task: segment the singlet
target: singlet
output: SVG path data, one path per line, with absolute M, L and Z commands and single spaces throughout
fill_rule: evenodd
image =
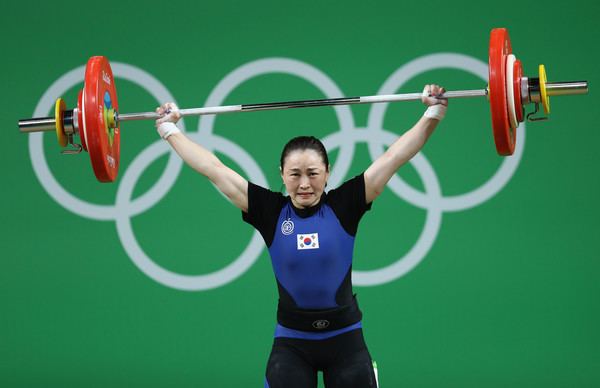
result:
M 295 208 L 289 197 L 248 182 L 248 212 L 242 212 L 242 219 L 256 228 L 261 234 L 268 248 L 279 292 L 277 336 L 313 339 L 327 338 L 360 327 L 361 314 L 352 291 L 351 276 L 354 241 L 360 220 L 372 204 L 366 204 L 364 178 L 363 173 L 347 181 L 339 187 L 323 194 L 318 204 L 308 209 Z

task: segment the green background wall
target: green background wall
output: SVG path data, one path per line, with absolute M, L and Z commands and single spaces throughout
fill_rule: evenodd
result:
M 169 2 L 11 2 L 4 4 L 0 20 L 3 35 L 2 86 L 2 174 L 0 240 L 0 387 L 261 387 L 274 327 L 276 290 L 266 249 L 259 248 L 254 264 L 223 286 L 201 290 L 182 290 L 153 279 L 135 265 L 131 237 L 124 238 L 128 224 L 142 252 L 165 271 L 189 276 L 208 275 L 236 261 L 253 237 L 253 230 L 241 221 L 240 214 L 207 181 L 168 156 L 150 121 L 122 124 L 120 177 L 114 184 L 100 184 L 94 180 L 87 155 L 61 156 L 52 135 L 43 135 L 41 146 L 50 174 L 71 198 L 52 196 L 35 171 L 30 147 L 35 138 L 17 132 L 17 119 L 31 117 L 50 85 L 70 71 L 83 66 L 91 55 L 106 55 L 112 63 L 136 66 L 160 82 L 181 107 L 202 107 L 221 80 L 242 65 L 265 58 L 288 58 L 314 67 L 331 79 L 344 95 L 373 95 L 396 70 L 417 58 L 443 52 L 465 55 L 485 63 L 490 29 L 508 27 L 515 55 L 523 61 L 525 74 L 536 77 L 538 63 L 545 63 L 550 81 L 588 79 L 589 95 L 552 99 L 550 121 L 527 124 L 512 175 L 483 200 L 451 212 L 424 181 L 428 165 L 445 199 L 470 193 L 488 182 L 505 161 L 495 154 L 487 103 L 482 99 L 451 101 L 447 116 L 424 150 L 420 165 L 407 165 L 398 175 L 419 193 L 422 207 L 388 188 L 361 223 L 356 246 L 354 270 L 370 272 L 404 260 L 433 216 L 439 215 L 439 224 L 413 269 L 384 284 L 356 287 L 365 314 L 364 331 L 372 354 L 379 364 L 381 387 L 600 387 L 600 242 L 598 93 L 598 53 L 600 6 L 595 1 L 527 2 L 509 0 L 502 2 Z M 273 190 L 281 189 L 277 163 L 281 146 L 292 136 L 309 133 L 325 138 L 341 130 L 333 107 L 221 116 L 214 120 L 214 137 L 236 145 L 251 158 L 250 164 L 222 150 L 218 155 L 244 175 L 255 162 Z M 318 86 L 290 74 L 272 73 L 251 78 L 223 97 L 226 104 L 325 97 Z M 461 69 L 439 68 L 411 77 L 399 91 L 420 91 L 425 82 L 437 82 L 451 89 L 485 88 L 484 80 Z M 143 84 L 116 76 L 121 112 L 152 111 L 159 103 Z M 384 130 L 396 135 L 408 129 L 424 109 L 419 102 L 389 105 L 383 120 Z M 337 172 L 341 179 L 360 173 L 371 161 L 365 141 L 357 141 L 350 167 Z M 350 110 L 356 128 L 366 128 L 371 106 L 354 106 Z M 73 199 L 104 207 L 93 218 L 74 210 Z M 82 81 L 60 93 L 72 108 Z M 165 189 L 158 202 L 141 206 L 150 189 Z M 185 129 L 193 134 L 205 118 L 185 118 Z M 340 149 L 331 147 L 333 162 L 341 158 Z M 145 164 L 138 157 L 156 152 Z

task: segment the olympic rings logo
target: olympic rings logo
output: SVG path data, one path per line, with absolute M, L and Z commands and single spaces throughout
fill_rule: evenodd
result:
M 77 215 L 96 220 L 114 220 L 120 240 L 128 256 L 141 271 L 156 282 L 175 289 L 190 291 L 206 290 L 226 285 L 245 273 L 261 254 L 265 244 L 256 230 L 248 244 L 239 257 L 223 268 L 212 273 L 192 276 L 169 271 L 156 264 L 143 250 L 136 239 L 131 222 L 131 218 L 148 210 L 158 203 L 175 183 L 183 164 L 181 160 L 161 138 L 143 150 L 126 169 L 119 184 L 114 205 L 103 205 L 86 202 L 66 191 L 52 175 L 44 155 L 42 133 L 31 133 L 29 137 L 29 151 L 35 173 L 43 187 L 56 202 Z M 443 197 L 438 179 L 431 165 L 423 154 L 419 153 L 410 161 L 423 182 L 425 192 L 420 192 L 407 184 L 396 174 L 387 185 L 392 192 L 412 205 L 427 210 L 424 227 L 414 246 L 402 257 L 391 264 L 379 269 L 366 271 L 353 271 L 354 284 L 360 286 L 373 286 L 393 281 L 411 271 L 427 254 L 433 245 L 440 227 L 443 212 L 458 212 L 477 206 L 494 196 L 508 183 L 518 166 L 524 149 L 525 127 L 523 122 L 519 128 L 516 150 L 513 156 L 504 160 L 491 178 L 476 189 L 460 195 Z M 332 170 L 329 181 L 332 187 L 340 185 L 346 177 L 353 158 L 355 144 L 362 142 L 367 143 L 370 156 L 374 161 L 399 136 L 383 128 L 383 120 L 388 104 L 372 104 L 369 114 L 367 127 L 360 128 L 356 126 L 349 106 L 335 106 L 334 110 L 340 124 L 340 130 L 322 139 L 328 151 L 339 148 L 338 156 Z M 282 73 L 298 77 L 312 83 L 329 99 L 345 95 L 326 74 L 309 64 L 289 58 L 266 58 L 247 63 L 234 70 L 218 83 L 208 97 L 205 106 L 221 106 L 227 95 L 239 85 L 254 77 L 271 73 Z M 438 53 L 420 57 L 399 68 L 385 81 L 377 94 L 393 94 L 412 77 L 427 71 L 443 68 L 464 70 L 487 81 L 488 72 L 487 64 L 475 58 L 456 53 Z M 213 133 L 215 116 L 202 116 L 197 132 L 186 132 L 191 138 L 201 142 L 206 148 L 226 155 L 241 167 L 250 179 L 257 184 L 269 187 L 264 174 L 252 157 L 240 145 Z M 114 77 L 125 79 L 142 87 L 159 102 L 176 101 L 166 87 L 144 70 L 125 63 L 112 63 Z M 54 82 L 42 96 L 33 113 L 34 117 L 46 115 L 53 105 L 55 96 L 63 94 L 83 80 L 85 70 L 83 66 L 66 73 Z M 146 168 L 163 154 L 169 154 L 167 165 L 159 179 L 147 192 L 132 200 L 133 189 Z M 182 119 L 180 126 L 185 132 L 185 124 Z

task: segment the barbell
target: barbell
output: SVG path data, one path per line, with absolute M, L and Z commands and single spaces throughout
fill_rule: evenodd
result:
M 18 123 L 20 132 L 25 133 L 47 131 L 55 131 L 60 146 L 64 148 L 63 153 L 79 153 L 82 149 L 88 151 L 96 178 L 102 182 L 112 182 L 117 178 L 120 156 L 120 122 L 134 120 L 156 120 L 161 116 L 155 112 L 120 114 L 112 70 L 106 57 L 94 56 L 89 59 L 86 66 L 83 89 L 79 91 L 76 109 L 67 110 L 65 101 L 61 98 L 56 99 L 54 117 L 22 119 Z M 538 77 L 524 77 L 522 63 L 512 53 L 512 48 L 508 32 L 504 27 L 491 30 L 488 55 L 488 85 L 485 89 L 448 91 L 437 98 L 454 98 L 487 97 L 489 101 L 494 141 L 498 154 L 504 156 L 512 155 L 515 149 L 516 133 L 519 122 L 545 120 L 550 112 L 549 96 L 584 94 L 588 92 L 588 81 L 558 82 L 548 83 L 544 64 L 538 67 Z M 319 99 L 184 109 L 180 110 L 181 116 L 202 115 L 311 107 L 421 100 L 422 93 L 381 95 Z M 535 110 L 525 115 L 526 104 L 535 104 Z M 535 117 L 541 104 L 546 117 Z M 78 133 L 81 144 L 76 144 L 74 138 Z M 66 149 L 69 144 L 74 148 Z

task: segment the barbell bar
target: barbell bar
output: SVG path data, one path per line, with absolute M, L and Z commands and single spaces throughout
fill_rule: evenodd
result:
M 85 71 L 84 88 L 79 92 L 77 107 L 67 111 L 63 98 L 58 98 L 55 105 L 55 116 L 19 120 L 19 132 L 26 133 L 48 131 L 55 131 L 61 148 L 71 144 L 75 148 L 63 150 L 63 153 L 79 153 L 83 149 L 88 151 L 96 177 L 100 182 L 111 182 L 117 178 L 120 155 L 120 122 L 139 120 L 155 120 L 161 117 L 157 112 L 119 113 L 115 83 L 109 61 L 103 55 L 89 58 Z M 487 87 L 483 89 L 448 91 L 436 97 L 445 99 L 487 97 L 490 104 L 493 134 L 498 155 L 509 156 L 514 152 L 517 126 L 526 119 L 533 121 L 542 120 L 548 117 L 532 117 L 538 112 L 540 103 L 546 115 L 550 113 L 549 97 L 554 96 L 584 94 L 588 92 L 588 81 L 547 82 L 544 64 L 538 67 L 539 77 L 523 77 L 521 61 L 513 55 L 508 31 L 502 27 L 491 30 L 488 60 L 489 79 Z M 383 103 L 422 99 L 422 93 L 399 94 L 333 98 L 181 109 L 181 116 L 211 115 L 228 113 L 342 105 Z M 525 104 L 535 104 L 535 112 L 525 115 Z M 74 143 L 74 134 L 80 134 L 81 145 Z
M 318 107 L 340 105 L 365 104 L 418 100 L 422 98 L 422 93 L 408 93 L 404 94 L 378 95 L 335 98 L 264 103 L 194 108 L 180 109 L 179 112 L 182 117 L 240 112 L 251 112 L 269 110 L 279 110 L 308 107 Z M 24 119 L 19 121 L 19 128 L 21 132 L 31 132 L 54 131 L 56 124 L 56 117 L 51 117 Z M 121 113 L 111 111 L 112 116 L 109 120 L 109 124 L 114 128 L 118 123 L 126 121 L 149 120 L 159 119 L 163 116 L 155 112 Z M 461 98 L 487 96 L 487 89 L 475 90 L 451 91 L 435 97 L 442 99 Z M 549 90 L 553 86 L 548 85 Z

